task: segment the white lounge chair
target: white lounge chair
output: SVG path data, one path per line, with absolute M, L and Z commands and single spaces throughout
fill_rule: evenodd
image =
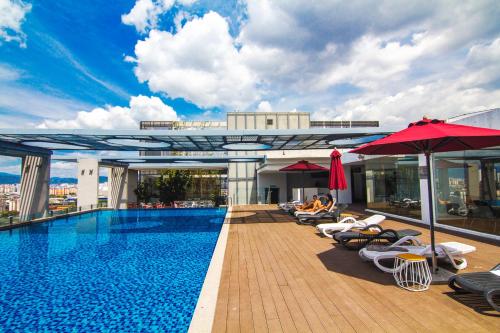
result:
M 353 228 L 365 228 L 371 225 L 377 225 L 384 221 L 386 217 L 382 215 L 377 214 L 369 217 L 363 220 L 357 220 L 352 217 L 347 217 L 343 219 L 337 223 L 330 223 L 320 224 L 316 226 L 317 230 L 321 233 L 325 235 L 326 237 L 333 238 L 333 234 L 337 232 L 345 232 L 350 230 Z
M 428 257 L 432 256 L 431 245 L 423 245 L 415 236 L 407 236 L 391 245 L 371 245 L 360 250 L 359 254 L 362 259 L 366 261 L 372 261 L 382 272 L 391 273 L 403 267 L 395 268 L 386 266 L 381 263 L 381 260 L 394 259 L 397 254 L 409 253 Z M 437 258 L 451 263 L 455 269 L 460 270 L 467 267 L 467 261 L 463 256 L 468 253 L 474 252 L 477 249 L 473 246 L 457 242 L 444 242 L 436 245 L 436 250 Z M 411 241 L 416 245 L 400 245 Z
M 292 208 L 296 205 L 300 205 L 301 203 L 301 201 L 297 200 L 294 201 L 282 203 L 279 203 L 278 205 L 280 209 L 287 211 Z
M 295 216 L 300 218 L 300 216 L 308 216 L 315 215 L 322 212 L 332 212 L 335 210 L 336 206 L 335 207 L 336 201 L 335 197 L 334 199 L 333 197 L 333 203 L 331 207 L 327 210 L 323 208 L 321 208 L 315 211 L 310 212 L 308 211 L 298 211 L 294 212 L 294 214 Z

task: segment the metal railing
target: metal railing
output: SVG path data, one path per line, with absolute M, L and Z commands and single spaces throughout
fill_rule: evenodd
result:
M 43 213 L 31 214 L 23 216 L 19 215 L 13 215 L 1 218 L 0 219 L 0 227 L 5 226 L 34 221 L 42 219 L 52 218 L 56 217 L 69 216 L 73 215 L 77 213 L 82 213 L 100 209 L 107 208 L 108 207 L 107 202 L 100 202 L 95 204 L 80 206 L 75 205 L 66 207 L 61 209 L 50 209 L 46 212 Z
M 310 123 L 310 127 L 317 128 L 342 128 L 365 127 L 379 127 L 379 122 L 377 121 L 351 121 L 347 120 L 341 121 L 321 121 L 311 120 Z

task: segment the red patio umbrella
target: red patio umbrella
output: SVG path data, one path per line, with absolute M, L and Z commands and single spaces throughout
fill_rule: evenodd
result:
M 302 201 L 304 198 L 304 181 L 303 174 L 306 172 L 312 172 L 327 171 L 329 170 L 319 165 L 312 163 L 309 162 L 305 160 L 301 160 L 296 163 L 290 165 L 280 169 L 279 171 L 288 172 L 301 172 L 302 174 Z
M 338 204 L 338 190 L 345 190 L 347 187 L 344 171 L 341 161 L 341 153 L 335 148 L 330 155 L 331 159 L 330 169 L 329 176 L 329 186 L 328 184 L 330 190 L 336 190 L 336 198 Z
M 350 151 L 352 153 L 371 155 L 419 154 L 425 154 L 427 167 L 429 207 L 431 241 L 431 245 L 433 254 L 433 267 L 434 273 L 437 269 L 435 251 L 434 224 L 432 189 L 432 184 L 430 180 L 431 171 L 430 164 L 430 155 L 435 152 L 442 152 L 481 149 L 500 145 L 500 130 L 446 123 L 442 120 L 431 120 L 424 117 L 422 120 L 409 124 L 407 128 L 381 139 L 372 142 Z

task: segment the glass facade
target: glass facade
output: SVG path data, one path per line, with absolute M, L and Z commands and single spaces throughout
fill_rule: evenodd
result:
M 367 208 L 379 211 L 417 219 L 421 219 L 420 189 L 418 169 L 418 156 L 388 156 L 381 158 L 366 161 L 366 180 L 367 202 Z
M 434 165 L 433 163 L 435 191 L 434 197 L 436 214 L 438 223 L 491 234 L 500 235 L 500 150 L 481 150 L 477 151 L 466 151 L 434 154 Z

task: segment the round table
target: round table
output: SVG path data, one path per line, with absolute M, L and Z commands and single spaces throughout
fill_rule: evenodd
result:
M 432 278 L 431 272 L 425 256 L 408 253 L 404 253 L 396 256 L 395 258 L 393 275 L 397 283 L 400 287 L 410 291 L 425 291 L 429 288 Z

